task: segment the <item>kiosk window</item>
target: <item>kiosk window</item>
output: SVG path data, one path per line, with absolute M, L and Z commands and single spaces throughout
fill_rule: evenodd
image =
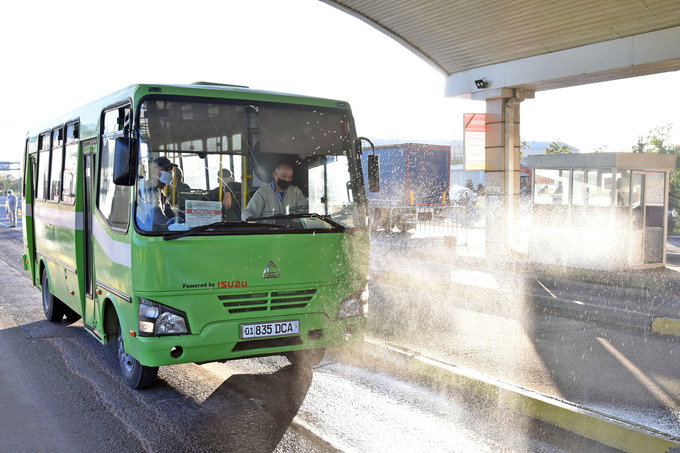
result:
M 616 202 L 616 206 L 629 207 L 630 205 L 631 183 L 630 170 L 622 170 L 617 173 L 616 177 L 617 183 Z
M 643 209 L 642 202 L 643 196 L 642 192 L 644 187 L 644 175 L 640 174 L 634 174 L 632 179 L 631 196 L 632 220 L 632 226 L 634 230 L 640 230 L 643 226 Z
M 570 170 L 537 169 L 535 173 L 535 204 L 547 204 L 568 205 L 570 186 Z
M 590 170 L 574 170 L 573 185 L 573 193 L 572 204 L 576 206 L 610 206 L 612 201 L 611 193 L 612 185 L 612 171 L 609 169 L 594 169 Z

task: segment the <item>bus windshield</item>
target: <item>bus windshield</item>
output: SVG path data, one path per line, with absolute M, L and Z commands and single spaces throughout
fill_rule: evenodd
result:
M 151 98 L 140 105 L 138 121 L 139 152 L 135 226 L 142 234 L 176 234 L 182 232 L 201 234 L 251 234 L 274 231 L 335 231 L 366 226 L 366 207 L 362 204 L 363 182 L 352 146 L 354 134 L 351 114 L 346 110 L 283 104 L 192 100 Z

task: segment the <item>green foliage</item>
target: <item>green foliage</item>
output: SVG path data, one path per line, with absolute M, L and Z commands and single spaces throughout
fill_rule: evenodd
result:
M 10 173 L 0 173 L 0 195 L 5 195 L 6 191 L 11 189 L 15 194 L 19 195 L 19 179 L 14 176 Z
M 545 151 L 546 154 L 554 154 L 571 153 L 574 148 L 562 142 L 558 141 L 557 142 L 553 142 L 549 144 Z
M 524 140 L 521 140 L 520 151 L 520 161 L 524 159 L 524 151 L 530 149 L 530 145 Z
M 673 124 L 663 124 L 649 131 L 646 137 L 638 137 L 638 142 L 632 148 L 633 152 L 641 153 L 676 154 L 680 153 L 680 145 L 674 145 L 669 143 L 671 134 L 673 128 Z
M 651 130 L 648 134 L 645 144 L 645 151 L 649 153 L 670 154 L 677 154 L 680 149 L 680 145 L 672 145 L 668 143 L 673 126 L 672 124 L 663 124 Z
M 645 151 L 645 143 L 643 139 L 643 137 L 638 137 L 638 141 L 637 144 L 632 147 L 631 151 L 635 153 L 644 153 Z
M 680 213 L 680 169 L 678 168 L 680 163 L 680 156 L 676 156 L 676 168 L 670 172 L 669 191 L 669 211 L 674 211 Z M 673 219 L 669 218 L 669 228 L 668 235 L 680 235 L 680 219 Z
M 635 152 L 640 152 L 676 155 L 676 168 L 670 172 L 669 184 L 670 188 L 669 193 L 669 210 L 672 211 L 680 212 L 680 145 L 669 143 L 673 124 L 663 124 L 649 131 L 646 138 L 638 137 L 638 143 L 631 149 Z M 680 234 L 680 222 L 673 222 L 669 217 L 669 235 L 675 235 Z

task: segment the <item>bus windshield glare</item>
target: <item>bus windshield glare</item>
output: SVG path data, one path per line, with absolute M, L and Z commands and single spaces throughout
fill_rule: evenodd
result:
M 352 162 L 356 160 L 352 150 L 354 133 L 351 116 L 348 111 L 299 105 L 189 100 L 151 98 L 140 105 L 138 127 L 139 144 L 138 179 L 136 190 L 136 229 L 143 234 L 171 234 L 194 230 L 196 234 L 253 234 L 270 231 L 335 231 L 366 226 L 365 205 L 356 203 L 355 196 L 362 180 Z

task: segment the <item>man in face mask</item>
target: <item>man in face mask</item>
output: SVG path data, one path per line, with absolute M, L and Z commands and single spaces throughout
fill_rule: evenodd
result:
M 292 184 L 293 176 L 293 170 L 292 166 L 284 162 L 280 162 L 276 167 L 272 174 L 273 180 L 270 184 L 260 187 L 253 196 L 242 213 L 242 219 L 245 220 L 280 214 L 288 214 L 292 208 L 301 208 L 306 209 L 309 203 L 307 198 L 305 197 L 300 189 Z
M 160 156 L 152 161 L 151 166 L 151 183 L 162 189 L 172 181 L 173 177 L 173 168 L 177 167 L 177 165 L 173 163 L 166 157 Z
M 143 230 L 151 230 L 165 224 L 172 218 L 177 217 L 178 213 L 174 211 L 170 202 L 164 191 L 165 186 L 172 182 L 173 176 L 173 168 L 178 166 L 164 156 L 160 156 L 152 161 L 150 167 L 149 178 L 146 185 L 146 189 L 140 193 L 137 216 L 138 224 Z

